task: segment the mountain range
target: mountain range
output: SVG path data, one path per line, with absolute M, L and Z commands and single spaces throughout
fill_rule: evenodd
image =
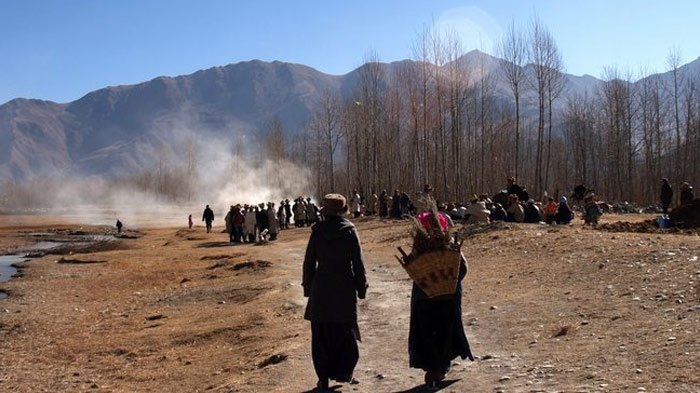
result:
M 192 74 L 174 77 L 159 77 L 139 84 L 108 87 L 91 92 L 79 99 L 68 103 L 58 103 L 36 99 L 14 99 L 0 106 L 0 180 L 23 180 L 35 177 L 71 174 L 123 175 L 152 164 L 154 155 L 164 146 L 177 155 L 179 149 L 173 146 L 179 131 L 186 130 L 196 138 L 204 134 L 223 139 L 242 138 L 253 140 L 275 119 L 280 122 L 286 135 L 296 135 L 309 120 L 314 106 L 325 91 L 334 91 L 344 98 L 349 98 L 358 82 L 362 66 L 345 75 L 329 75 L 304 65 L 276 61 L 270 62 L 254 60 L 198 71 Z M 579 76 L 565 74 L 567 96 L 593 90 L 603 81 L 589 75 Z M 496 72 L 502 60 L 475 50 L 458 59 L 469 65 L 480 64 L 486 72 Z M 686 72 L 700 73 L 700 58 L 682 67 Z M 404 62 L 379 63 L 388 75 Z M 496 91 L 509 100 L 507 87 L 500 81 Z

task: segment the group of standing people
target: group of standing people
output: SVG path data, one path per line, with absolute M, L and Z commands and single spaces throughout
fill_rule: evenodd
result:
M 297 197 L 292 205 L 289 199 L 282 200 L 277 209 L 274 202 L 262 203 L 255 205 L 231 205 L 225 217 L 225 230 L 229 235 L 230 243 L 252 243 L 263 240 L 276 240 L 281 230 L 290 228 L 291 222 L 296 227 L 310 226 L 320 221 L 320 211 L 310 198 Z M 215 218 L 214 213 L 210 206 L 206 205 L 202 215 L 202 220 L 205 224 L 207 233 L 211 233 Z M 193 226 L 192 215 L 188 216 L 188 225 L 191 230 Z
M 660 199 L 662 211 L 664 214 L 668 213 L 669 208 L 672 203 L 674 194 L 672 186 L 667 178 L 663 178 L 661 181 Z M 680 197 L 679 201 L 681 206 L 690 203 L 694 199 L 693 188 L 688 182 L 682 182 L 680 188 Z

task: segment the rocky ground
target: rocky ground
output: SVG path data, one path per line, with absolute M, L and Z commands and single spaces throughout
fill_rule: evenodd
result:
M 316 381 L 310 360 L 309 324 L 302 317 L 305 301 L 300 288 L 302 259 L 310 229 L 283 230 L 280 240 L 263 245 L 229 245 L 225 234 L 161 226 L 136 230 L 106 246 L 69 250 L 36 258 L 22 265 L 22 277 L 0 284 L 9 297 L 0 301 L 0 392 L 302 392 L 310 390 Z M 463 318 L 477 361 L 455 360 L 442 392 L 700 392 L 700 237 L 693 231 L 668 232 L 651 227 L 636 232 L 652 215 L 604 215 L 601 230 L 584 227 L 578 219 L 573 226 L 557 227 L 529 224 L 514 224 L 462 229 L 468 236 L 462 247 L 471 269 L 464 283 Z M 409 246 L 409 222 L 363 219 L 356 222 L 362 242 L 370 286 L 366 300 L 360 302 L 361 356 L 356 372 L 360 385 L 335 385 L 338 392 L 421 392 L 422 371 L 408 368 L 407 343 L 410 281 L 394 257 L 397 246 Z M 36 233 L 45 234 L 45 240 L 77 233 L 110 234 L 111 228 L 71 224 L 57 217 L 0 216 L 0 252 L 10 253 L 36 242 Z

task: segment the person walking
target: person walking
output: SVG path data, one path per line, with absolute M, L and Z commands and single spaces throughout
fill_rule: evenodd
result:
M 468 272 L 467 262 L 464 256 L 460 256 L 458 278 L 454 293 L 430 298 L 414 281 L 412 288 L 410 306 L 410 315 L 408 344 L 409 360 L 409 367 L 425 370 L 424 380 L 428 390 L 436 390 L 440 388 L 439 383 L 444 380 L 453 359 L 459 356 L 463 359 L 474 360 L 464 329 L 462 321 L 462 287 L 461 282 Z M 449 227 L 447 216 L 440 212 L 438 219 L 433 218 L 433 211 L 424 211 L 418 215 L 418 220 L 427 231 L 431 231 L 432 222 L 438 223 L 443 233 L 447 233 Z
M 321 390 L 329 390 L 329 379 L 341 382 L 358 383 L 353 377 L 354 369 L 359 359 L 359 353 L 357 342 L 361 340 L 357 320 L 357 298 L 364 299 L 368 287 L 359 239 L 355 226 L 344 217 L 348 210 L 346 198 L 339 194 L 327 194 L 323 199 L 320 211 L 325 219 L 312 227 L 303 265 L 303 279 L 302 284 L 304 296 L 308 298 L 304 319 L 311 321 L 312 351 L 312 360 L 318 380 L 317 387 Z
M 206 206 L 203 213 L 202 221 L 204 221 L 206 225 L 206 233 L 210 233 L 212 229 L 212 224 L 214 220 L 214 214 L 212 210 L 209 205 L 206 205 Z

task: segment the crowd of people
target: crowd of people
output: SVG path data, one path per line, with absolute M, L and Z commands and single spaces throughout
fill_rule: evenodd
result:
M 536 201 L 531 198 L 526 188 L 516 182 L 515 177 L 507 178 L 507 186 L 492 197 L 485 194 L 474 196 L 468 203 L 438 203 L 438 209 L 448 215 L 452 220 L 467 223 L 480 223 L 498 221 L 526 223 L 540 223 L 568 225 L 576 218 L 575 210 L 570 204 L 570 199 L 563 195 L 557 199 L 548 196 L 544 202 Z M 288 229 L 292 226 L 299 228 L 312 225 L 322 220 L 320 209 L 309 196 L 305 198 L 300 196 L 292 201 L 288 199 L 282 200 L 278 206 L 271 202 L 254 205 L 232 205 L 225 217 L 225 229 L 232 243 L 252 243 L 263 240 L 276 240 L 281 230 Z M 404 217 L 417 215 L 413 199 L 405 192 L 396 188 L 391 195 L 384 189 L 378 195 L 372 190 L 366 198 L 356 189 L 352 189 L 348 203 L 348 211 L 354 219 L 363 216 L 398 219 Z M 579 207 L 584 224 L 595 226 L 603 212 L 604 205 L 598 201 L 594 191 L 578 184 L 569 198 Z M 664 178 L 661 185 L 660 206 L 663 213 L 667 213 L 674 196 L 673 189 L 668 179 Z M 689 203 L 693 198 L 693 187 L 687 182 L 683 182 L 680 187 L 680 206 Z M 211 232 L 215 214 L 207 204 L 201 220 L 206 223 L 207 233 Z M 418 195 L 432 192 L 432 187 L 426 184 Z M 188 220 L 189 228 L 193 226 L 191 215 Z
M 241 204 L 231 205 L 224 219 L 225 229 L 231 243 L 253 243 L 261 241 L 276 241 L 281 230 L 290 229 L 292 224 L 296 227 L 310 226 L 321 220 L 320 210 L 310 198 L 297 197 L 292 204 L 289 199 L 282 200 L 277 208 L 274 202 L 261 203 L 257 205 Z M 214 212 L 207 204 L 202 215 L 202 220 L 205 224 L 207 233 L 211 232 L 215 218 Z M 193 225 L 191 214 L 188 218 L 188 225 L 191 229 Z

